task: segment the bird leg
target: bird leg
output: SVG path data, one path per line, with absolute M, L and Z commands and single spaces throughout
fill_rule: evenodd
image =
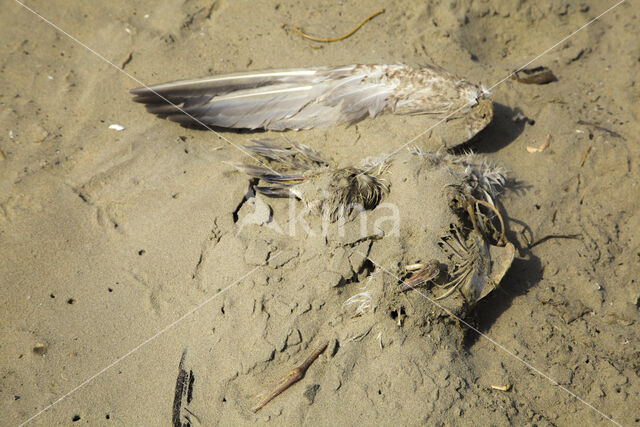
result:
M 255 413 L 280 394 L 305 376 L 306 371 L 311 365 L 324 351 L 328 345 L 328 341 L 325 341 L 311 353 L 303 363 L 290 371 L 272 386 L 268 389 L 255 396 L 261 400 L 256 405 L 252 407 L 252 411 Z
M 503 219 L 501 215 L 497 209 L 490 203 L 480 200 L 474 198 L 473 201 L 476 205 L 476 208 L 478 205 L 482 205 L 488 208 L 494 212 L 498 218 L 501 228 L 501 233 L 496 245 L 506 244 L 505 239 L 505 228 Z
M 449 190 L 449 205 L 453 210 L 466 212 L 472 224 L 473 229 L 484 235 L 483 230 L 488 230 L 486 225 L 489 221 L 480 211 L 479 206 L 483 206 L 494 212 L 500 223 L 500 234 L 496 245 L 504 245 L 507 243 L 505 239 L 505 225 L 501 214 L 493 204 L 483 200 L 478 199 L 467 193 L 458 186 L 450 186 Z M 483 222 L 480 225 L 478 221 Z

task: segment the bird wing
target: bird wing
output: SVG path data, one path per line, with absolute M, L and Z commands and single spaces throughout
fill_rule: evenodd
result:
M 395 87 L 395 83 L 379 76 L 384 73 L 383 66 L 348 65 L 348 66 L 237 73 L 190 80 L 180 81 L 133 89 L 134 101 L 146 104 L 148 111 L 161 117 L 187 125 L 204 125 L 213 127 L 281 130 L 290 129 L 307 129 L 357 121 L 367 116 L 375 117 L 386 108 Z

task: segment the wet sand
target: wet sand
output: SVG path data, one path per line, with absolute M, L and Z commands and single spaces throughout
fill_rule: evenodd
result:
M 640 266 L 639 174 L 640 62 L 638 7 L 628 1 L 529 64 L 549 66 L 559 80 L 543 85 L 526 85 L 504 78 L 616 3 L 599 1 L 533 2 L 336 2 L 324 6 L 311 2 L 188 1 L 148 2 L 28 2 L 29 6 L 102 56 L 103 60 L 12 1 L 5 4 L 0 34 L 0 299 L 3 313 L 0 328 L 0 425 L 15 425 L 32 418 L 34 424 L 170 425 L 181 356 L 188 386 L 178 415 L 194 425 L 263 423 L 329 425 L 374 423 L 592 425 L 614 420 L 626 426 L 640 423 L 639 342 Z M 517 257 L 499 288 L 481 302 L 471 322 L 486 338 L 442 315 L 427 323 L 416 313 L 433 308 L 415 291 L 357 319 L 342 304 L 374 275 L 372 287 L 390 296 L 390 284 L 347 249 L 260 226 L 240 227 L 243 218 L 255 211 L 257 198 L 245 199 L 250 182 L 226 163 L 245 160 L 236 147 L 255 137 L 281 138 L 282 133 L 221 133 L 186 129 L 148 114 L 126 91 L 139 85 L 237 71 L 339 64 L 399 62 L 416 65 L 432 63 L 491 89 L 495 120 L 467 147 L 506 167 L 513 182 L 500 201 Z M 416 142 L 433 148 L 446 143 L 446 127 L 425 133 L 434 122 L 422 117 L 387 116 L 349 126 L 283 134 L 320 151 L 342 166 L 389 151 L 420 135 Z M 299 383 L 254 415 L 252 397 L 302 361 L 324 339 L 331 343 Z M 381 6 L 387 10 L 340 43 L 317 44 L 281 27 L 301 25 L 309 34 L 339 36 Z M 261 198 L 275 218 L 288 209 L 286 202 Z M 362 249 L 374 256 L 393 251 L 383 240 Z M 551 134 L 549 149 L 530 154 L 525 147 L 539 145 Z M 509 392 L 491 388 L 509 384 Z

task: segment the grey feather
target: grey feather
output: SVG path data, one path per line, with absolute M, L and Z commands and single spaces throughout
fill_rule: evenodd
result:
M 280 163 L 280 166 L 286 166 L 288 169 L 301 170 L 311 167 L 327 166 L 328 164 L 320 155 L 308 146 L 287 140 L 291 147 L 282 147 L 272 143 L 270 139 L 252 139 L 253 145 L 246 145 L 244 148 L 269 160 Z
M 227 128 L 266 129 L 276 130 L 313 128 L 353 122 L 387 112 L 406 114 L 426 113 L 439 114 L 452 111 L 460 106 L 472 107 L 483 94 L 479 88 L 444 71 L 431 67 L 416 69 L 401 65 L 348 65 L 337 67 L 324 67 L 229 74 L 200 79 L 180 81 L 133 89 L 134 101 L 146 104 L 148 111 L 161 117 L 184 124 Z

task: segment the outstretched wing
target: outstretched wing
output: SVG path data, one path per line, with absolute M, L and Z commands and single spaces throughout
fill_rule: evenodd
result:
M 387 108 L 396 84 L 384 77 L 386 66 L 349 65 L 331 68 L 325 67 L 228 74 L 193 80 L 180 81 L 133 89 L 134 101 L 146 104 L 148 111 L 161 117 L 187 125 L 205 125 L 214 127 L 281 130 L 288 129 L 306 129 L 356 121 L 368 116 L 374 117 Z

